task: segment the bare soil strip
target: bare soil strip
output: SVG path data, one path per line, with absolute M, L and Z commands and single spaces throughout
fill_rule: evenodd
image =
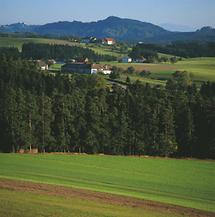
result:
M 76 198 L 80 199 L 100 202 L 105 203 L 122 206 L 127 206 L 135 208 L 135 207 L 145 209 L 150 209 L 159 212 L 177 213 L 189 217 L 215 217 L 215 213 L 188 208 L 156 202 L 128 197 L 115 195 L 107 193 L 104 193 L 86 190 L 60 186 L 56 185 L 45 184 L 29 182 L 25 181 L 17 181 L 6 179 L 0 179 L 0 189 L 17 190 L 15 191 L 29 192 L 39 194 L 55 196 L 61 196 L 67 198 Z

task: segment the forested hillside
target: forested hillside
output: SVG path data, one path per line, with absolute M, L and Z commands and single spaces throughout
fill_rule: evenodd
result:
M 93 62 L 104 61 L 112 61 L 116 60 L 116 57 L 110 55 L 98 54 L 96 53 L 92 50 L 91 49 L 74 46 L 64 45 L 57 45 L 43 44 L 27 43 L 22 45 L 22 52 L 19 52 L 18 48 L 14 48 L 12 47 L 10 48 L 0 47 L 0 57 L 1 59 L 5 57 L 5 58 L 10 59 L 10 58 L 15 59 L 20 59 L 20 58 L 28 60 L 32 60 L 45 59 L 45 60 L 52 59 L 60 60 L 79 59 L 84 59 L 86 58 Z
M 84 48 L 76 46 L 62 45 L 41 44 L 29 43 L 26 44 L 23 44 L 22 51 L 22 57 L 26 59 L 51 59 L 51 58 L 63 60 L 70 59 L 75 59 L 79 58 L 84 59 L 82 58 L 87 58 L 90 60 L 95 62 L 100 61 L 113 61 L 117 58 L 109 55 L 100 55 L 96 53 L 92 50 L 88 48 Z
M 38 147 L 40 151 L 64 151 L 132 155 L 145 154 L 155 156 L 169 156 L 215 157 L 215 83 L 204 83 L 199 91 L 186 73 L 176 72 L 172 79 L 168 81 L 164 89 L 144 85 L 137 81 L 133 84 L 128 83 L 127 90 L 114 85 L 112 90 L 106 88 L 103 84 L 103 80 L 97 76 L 65 75 L 58 74 L 55 76 L 40 72 L 36 69 L 35 65 L 27 61 L 7 59 L 3 57 L 0 61 L 0 151 L 15 151 L 21 148 L 27 149 L 34 147 Z

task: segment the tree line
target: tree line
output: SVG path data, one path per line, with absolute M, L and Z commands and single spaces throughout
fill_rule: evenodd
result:
M 59 45 L 44 44 L 26 43 L 28 44 L 23 44 L 22 49 L 22 57 L 26 59 L 54 59 L 61 60 L 76 59 L 80 59 L 87 58 L 91 61 L 95 62 L 104 61 L 113 61 L 117 58 L 109 55 L 101 55 L 96 53 L 92 50 L 88 48 L 78 47 L 79 46 Z
M 22 45 L 22 52 L 19 52 L 18 48 L 3 48 L 5 47 L 0 48 L 0 58 L 3 58 L 3 56 L 6 56 L 6 58 L 19 59 L 25 59 L 30 60 L 30 59 L 34 60 L 43 59 L 43 60 L 54 59 L 62 61 L 64 61 L 72 59 L 77 59 L 75 60 L 88 58 L 90 62 L 91 60 L 92 62 L 109 61 L 115 61 L 116 57 L 109 55 L 102 55 L 95 53 L 92 49 L 75 46 L 63 45 L 40 44 L 39 44 L 31 43 L 27 43 Z
M 186 58 L 203 57 L 214 57 L 215 55 L 215 42 L 203 42 L 193 41 L 189 42 L 183 41 L 176 41 L 178 42 L 173 42 L 169 44 L 137 44 L 137 45 L 133 47 L 132 51 L 130 52 L 130 56 L 134 58 L 139 58 L 143 56 L 146 58 L 156 58 L 158 59 L 157 53 L 163 53 L 182 57 Z
M 96 75 L 51 75 L 37 70 L 34 64 L 24 60 L 16 60 L 1 58 L 0 64 L 0 150 L 4 152 L 13 152 L 23 149 L 37 148 L 42 152 L 51 152 L 55 151 L 64 152 L 97 153 L 124 155 L 139 155 L 189 157 L 210 158 L 215 158 L 215 83 L 203 83 L 200 89 L 193 84 L 187 73 L 176 72 L 168 82 L 165 88 L 152 87 L 148 84 L 143 84 L 138 81 L 134 83 L 128 82 L 126 90 L 115 84 L 110 90 L 102 78 Z

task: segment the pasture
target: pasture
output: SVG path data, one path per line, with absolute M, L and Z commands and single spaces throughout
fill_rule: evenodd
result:
M 215 82 L 215 58 L 211 57 L 212 58 L 197 58 L 185 59 L 175 64 L 165 63 L 150 64 L 132 63 L 105 62 L 101 63 L 102 65 L 106 64 L 114 66 L 116 66 L 125 70 L 132 65 L 138 73 L 132 74 L 125 73 L 121 74 L 121 76 L 120 80 L 125 82 L 127 77 L 128 76 L 129 76 L 132 82 L 139 80 L 145 83 L 148 83 L 154 85 L 159 85 L 164 86 L 167 80 L 167 79 L 171 78 L 172 74 L 176 71 L 178 70 L 182 71 L 186 71 L 193 74 L 193 81 L 197 83 L 200 83 L 208 81 Z M 151 74 L 147 77 L 140 76 L 138 72 L 144 71 L 142 70 L 146 70 L 151 72 Z M 59 71 L 62 65 L 58 64 L 51 66 L 50 70 L 54 70 Z
M 130 77 L 131 81 L 136 81 L 137 79 L 145 83 L 148 83 L 156 85 L 165 85 L 167 79 L 171 78 L 172 74 L 177 70 L 182 71 L 186 71 L 190 73 L 192 73 L 194 82 L 199 83 L 208 81 L 215 82 L 215 57 L 207 57 L 205 58 L 196 58 L 184 59 L 180 61 L 175 64 L 167 63 L 157 63 L 153 64 L 145 63 L 130 63 L 106 62 L 102 64 L 109 64 L 113 66 L 116 66 L 125 70 L 130 66 L 134 67 L 137 72 L 137 74 L 136 73 L 132 75 L 128 74 L 126 74 L 122 75 L 121 80 L 125 81 L 128 75 Z M 151 72 L 151 74 L 147 77 L 143 77 L 138 74 L 138 72 L 144 71 L 142 70 L 146 70 Z
M 141 217 L 183 217 L 186 212 L 188 211 L 182 210 L 179 212 L 175 210 L 165 209 L 158 209 L 146 206 L 142 207 L 133 207 L 126 204 L 114 204 L 99 200 L 93 200 L 90 198 L 80 198 L 72 196 L 67 197 L 64 195 L 51 195 L 44 193 L 31 192 L 24 190 L 17 190 L 1 189 L 0 187 L 0 215 L 3 217 L 33 217 L 37 216 L 76 217 Z M 211 215 L 199 214 L 197 215 L 192 215 L 192 217 L 207 216 Z
M 30 155 L 8 154 L 0 154 L 0 178 L 5 178 L 15 180 L 22 180 L 56 185 L 60 186 L 77 188 L 102 192 L 159 202 L 207 211 L 215 212 L 215 190 L 214 186 L 215 180 L 215 161 L 187 160 L 168 159 L 156 158 L 124 157 L 116 156 L 102 156 L 80 155 L 64 155 L 50 154 Z M 8 191 L 9 197 L 14 198 L 11 194 L 16 194 Z

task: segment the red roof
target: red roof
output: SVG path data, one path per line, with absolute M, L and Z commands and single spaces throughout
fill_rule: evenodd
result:
M 116 41 L 112 38 L 105 38 L 106 41 Z

